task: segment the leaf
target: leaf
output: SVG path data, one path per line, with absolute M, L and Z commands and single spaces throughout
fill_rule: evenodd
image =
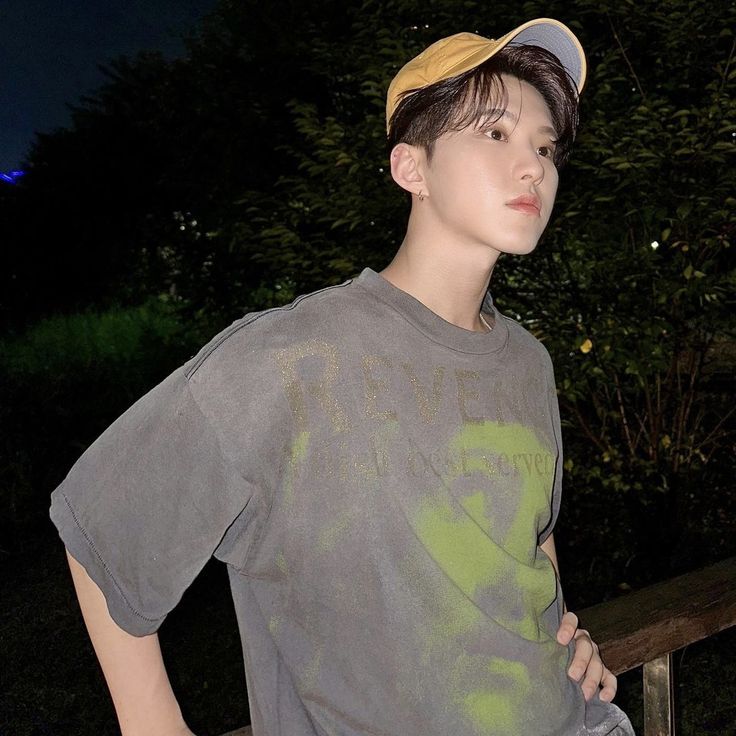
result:
M 676 211 L 678 218 L 682 220 L 686 219 L 692 210 L 692 203 L 688 201 L 682 203 L 678 206 Z

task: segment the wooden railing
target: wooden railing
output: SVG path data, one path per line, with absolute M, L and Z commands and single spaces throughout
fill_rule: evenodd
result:
M 578 612 L 581 626 L 587 629 L 599 646 L 606 665 L 617 675 L 637 667 L 643 666 L 644 710 L 644 736 L 674 736 L 674 686 L 672 666 L 672 652 L 736 625 L 736 556 L 703 569 L 677 577 Z M 245 727 L 221 736 L 251 736 L 251 727 Z
M 579 612 L 581 626 L 589 630 L 599 646 L 606 665 L 617 675 L 643 665 L 644 713 L 644 736 L 674 736 L 674 684 L 672 666 L 672 652 L 736 625 L 736 558 L 730 558 L 709 567 L 674 578 Z

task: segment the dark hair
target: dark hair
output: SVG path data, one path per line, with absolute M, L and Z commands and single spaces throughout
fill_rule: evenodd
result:
M 511 75 L 529 83 L 540 93 L 549 108 L 556 135 L 554 162 L 559 170 L 568 161 L 578 124 L 578 97 L 576 85 L 559 61 L 552 53 L 538 46 L 509 44 L 488 60 L 472 70 L 417 90 L 407 90 L 392 116 L 389 124 L 388 151 L 401 142 L 423 147 L 431 161 L 435 141 L 445 133 L 460 131 L 472 125 L 493 123 L 499 119 L 508 103 L 508 98 L 501 74 Z M 497 110 L 495 115 L 489 117 L 489 112 Z

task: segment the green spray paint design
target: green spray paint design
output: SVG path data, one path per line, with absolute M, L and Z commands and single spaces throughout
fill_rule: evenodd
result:
M 453 467 L 443 479 L 443 487 L 423 504 L 414 519 L 414 527 L 420 541 L 453 585 L 447 597 L 453 602 L 450 615 L 443 614 L 428 636 L 426 658 L 432 660 L 432 650 L 442 650 L 453 664 L 447 678 L 450 697 L 481 733 L 521 733 L 525 704 L 532 695 L 531 676 L 524 663 L 486 655 L 471 655 L 463 650 L 463 643 L 480 631 L 487 616 L 476 603 L 480 594 L 498 596 L 498 600 L 513 599 L 522 602 L 518 609 L 492 615 L 496 623 L 523 638 L 554 649 L 557 645 L 539 625 L 539 616 L 554 600 L 556 593 L 555 573 L 549 560 L 536 549 L 536 520 L 541 506 L 549 503 L 553 481 L 553 473 L 538 470 L 531 462 L 517 464 L 518 475 L 505 479 L 505 485 L 516 484 L 516 507 L 503 535 L 495 515 L 493 494 L 480 488 L 461 498 L 448 499 L 446 488 L 463 472 L 476 474 L 483 480 L 498 479 L 498 469 L 489 466 L 482 450 L 488 450 L 511 457 L 522 452 L 528 457 L 549 455 L 549 451 L 529 428 L 516 424 L 503 424 L 488 421 L 467 425 L 450 441 L 450 449 L 465 456 L 463 467 Z

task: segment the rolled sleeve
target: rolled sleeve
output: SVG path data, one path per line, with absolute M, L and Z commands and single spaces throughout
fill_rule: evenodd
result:
M 216 549 L 226 533 L 251 500 L 254 489 L 223 454 L 220 439 L 194 399 L 184 373 L 180 369 L 139 400 L 115 422 L 86 450 L 51 497 L 50 515 L 69 553 L 79 561 L 103 592 L 112 618 L 127 632 L 139 636 L 154 633 Z

